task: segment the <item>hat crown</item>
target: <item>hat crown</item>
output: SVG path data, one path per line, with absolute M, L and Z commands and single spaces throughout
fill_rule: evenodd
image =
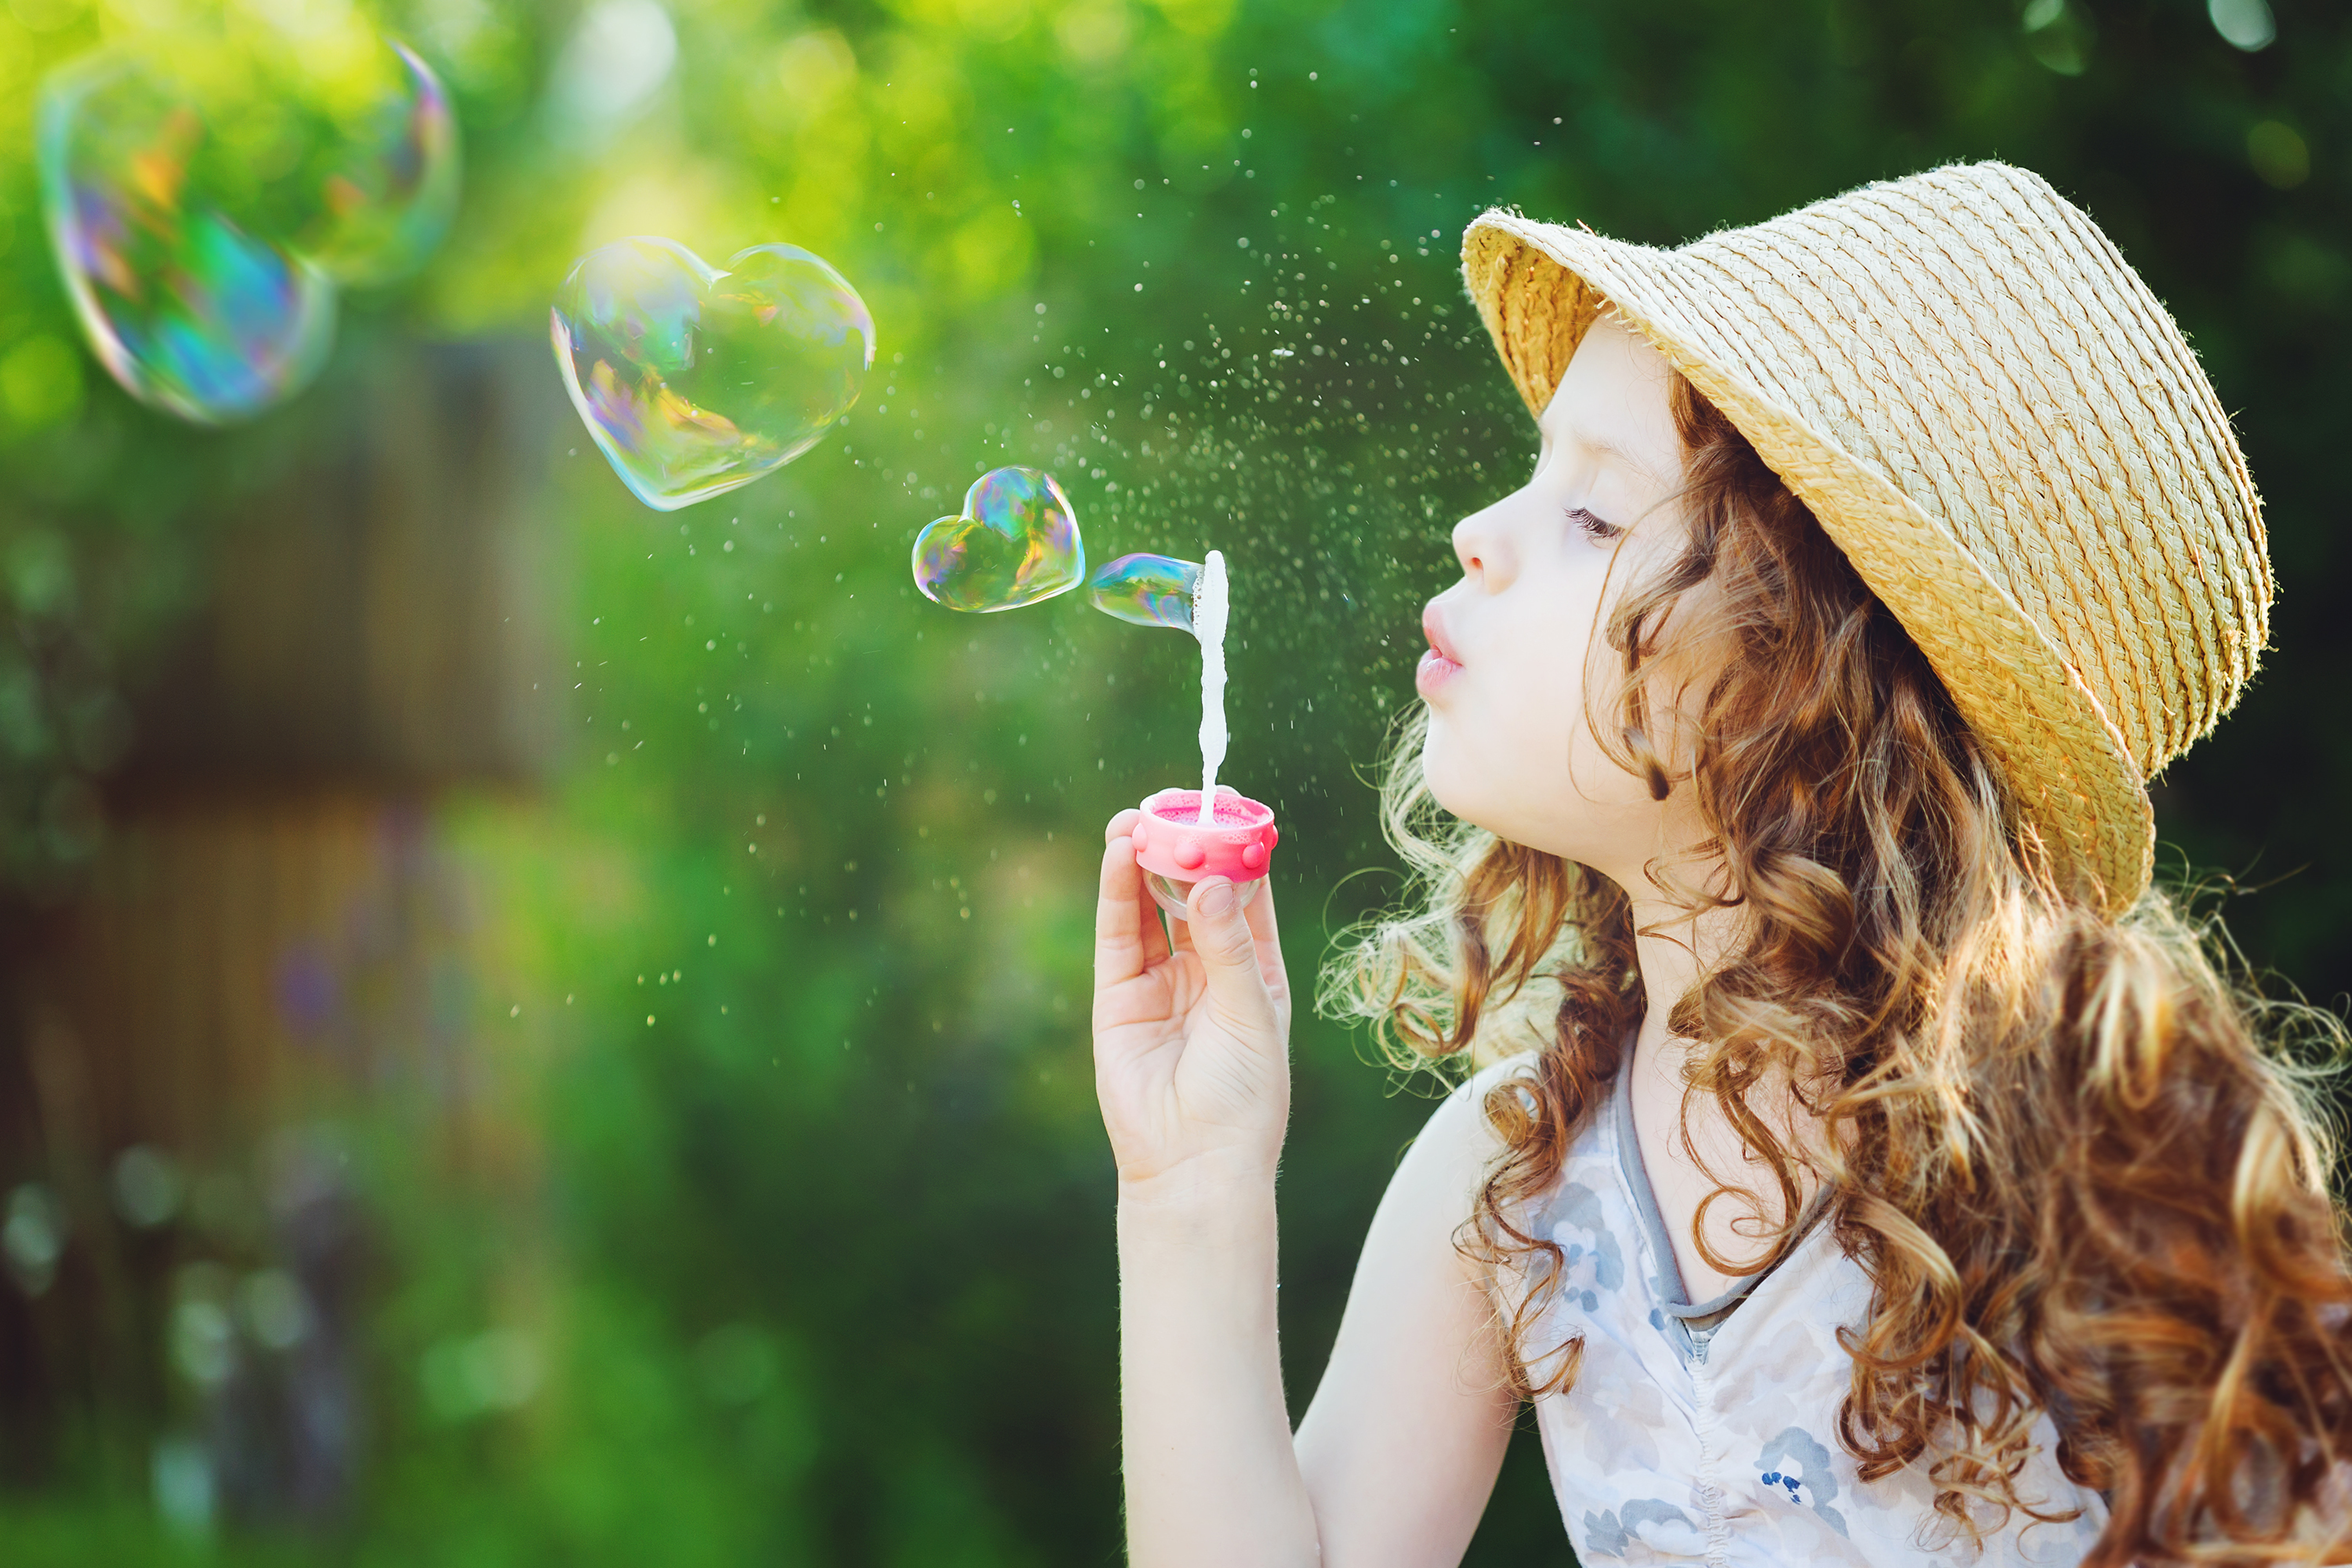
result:
M 2128 901 L 2145 885 L 2153 837 L 2143 782 L 2214 724 L 2250 679 L 2265 639 L 2273 587 L 2258 501 L 2228 419 L 2177 325 L 2094 223 L 2029 171 L 1977 163 L 1873 185 L 1666 251 L 1490 212 L 1465 236 L 1465 279 L 1523 395 L 1540 414 L 1584 331 L 1605 303 L 1643 333 L 1754 443 L 1910 631 L 2041 824 L 2108 904 Z
M 2066 654 L 2147 778 L 2211 728 L 2250 679 L 2266 636 L 2271 582 L 2257 497 L 2224 412 L 2174 321 L 2094 223 L 2032 173 L 1990 163 L 1874 185 L 1753 227 L 1714 234 L 1678 251 L 1685 266 L 1715 268 L 1746 287 L 1788 331 L 1750 336 L 1749 377 L 1765 395 L 1821 428 L 1943 522 Z

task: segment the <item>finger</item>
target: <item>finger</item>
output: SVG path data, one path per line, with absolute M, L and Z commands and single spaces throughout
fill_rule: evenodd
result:
M 1195 885 L 1188 900 L 1190 937 L 1202 963 L 1211 1003 L 1244 1031 L 1262 1030 L 1271 1034 L 1278 1026 L 1277 1011 L 1264 972 L 1251 926 L 1244 910 L 1236 906 L 1235 890 L 1228 879 L 1212 876 Z
M 1144 873 L 1135 858 L 1131 837 L 1114 836 L 1106 844 L 1106 878 L 1109 878 L 1109 858 L 1116 854 L 1123 855 L 1123 874 L 1118 880 L 1130 889 L 1129 898 L 1133 906 L 1134 924 L 1139 944 L 1137 965 L 1142 970 L 1170 955 L 1167 932 L 1158 906 L 1146 885 Z M 1131 823 L 1142 814 L 1130 810 L 1113 819 L 1115 825 L 1123 821 Z M 1109 880 L 1105 881 L 1106 897 L 1118 897 Z
M 1095 963 L 1096 987 L 1098 992 L 1137 976 L 1152 959 L 1146 934 L 1147 924 L 1157 936 L 1158 921 L 1146 920 L 1142 906 L 1148 900 L 1130 840 L 1123 835 L 1110 838 L 1104 850 L 1097 905 Z
M 1269 988 L 1278 994 L 1286 989 L 1286 968 L 1281 950 L 1273 882 L 1270 876 L 1245 908 L 1245 919 L 1256 951 L 1261 972 Z
M 1138 865 L 1135 880 L 1138 930 L 1140 935 L 1140 964 L 1146 968 L 1171 954 L 1168 934 L 1160 909 L 1145 883 L 1143 873 Z M 1107 847 L 1123 837 L 1132 838 L 1134 829 L 1144 815 L 1139 808 L 1127 808 L 1116 814 L 1106 827 Z M 1130 841 L 1129 856 L 1133 854 Z
M 1270 876 L 1263 884 L 1255 897 L 1249 901 L 1244 911 L 1246 921 L 1256 942 L 1279 951 L 1278 927 L 1275 904 L 1274 885 Z
M 1139 867 L 1136 881 L 1137 922 L 1141 942 L 1141 963 L 1146 967 L 1171 954 L 1167 928 L 1156 900 L 1150 895 Z M 1106 826 L 1106 843 L 1131 837 L 1135 826 L 1144 816 L 1139 808 L 1129 807 L 1118 812 Z

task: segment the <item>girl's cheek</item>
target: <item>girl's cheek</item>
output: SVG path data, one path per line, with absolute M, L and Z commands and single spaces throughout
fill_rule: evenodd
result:
M 1516 764 L 1538 756 L 1556 756 L 1563 728 L 1581 716 L 1581 700 L 1572 665 L 1540 628 L 1525 627 L 1496 647 L 1492 660 L 1494 679 L 1478 683 L 1483 700 L 1478 717 L 1499 760 L 1507 759 Z

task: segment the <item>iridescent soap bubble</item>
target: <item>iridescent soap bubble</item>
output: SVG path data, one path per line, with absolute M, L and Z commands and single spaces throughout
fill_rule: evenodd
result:
M 807 451 L 855 404 L 876 353 L 874 321 L 856 289 L 823 258 L 796 247 L 774 243 L 741 250 L 720 272 L 673 240 L 638 237 L 604 247 L 576 262 L 559 290 L 551 315 L 551 342 L 572 400 L 620 479 L 647 505 L 667 511 L 749 483 Z
M 1072 506 L 1056 480 L 1040 469 L 1010 466 L 983 474 L 967 491 L 961 515 L 939 518 L 921 530 L 913 548 L 913 574 L 917 586 L 928 597 L 953 610 L 990 613 L 1024 606 L 1070 590 L 1085 579 L 1084 550 Z
M 299 240 L 300 247 L 337 279 L 351 285 L 377 285 L 414 272 L 439 243 L 456 210 L 461 170 L 457 123 L 445 88 L 427 66 L 403 44 L 386 39 L 379 58 L 353 83 L 339 83 L 339 132 L 317 174 L 314 214 Z
M 294 250 L 248 229 L 225 211 L 204 168 L 209 129 L 196 97 L 144 57 L 104 51 L 52 75 L 43 85 L 38 121 L 38 159 L 47 225 L 61 275 L 94 353 L 126 390 L 143 401 L 197 423 L 221 424 L 249 417 L 300 390 L 324 363 L 334 330 L 335 289 L 324 270 Z
M 1192 598 L 1202 570 L 1202 564 L 1157 554 L 1129 553 L 1097 567 L 1087 580 L 1087 595 L 1094 607 L 1118 618 L 1139 625 L 1193 631 Z

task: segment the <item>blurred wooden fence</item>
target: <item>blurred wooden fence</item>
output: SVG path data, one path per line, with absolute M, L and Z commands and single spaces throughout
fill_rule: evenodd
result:
M 352 1263 L 333 1183 L 272 1186 L 265 1147 L 272 1135 L 383 1089 L 421 1094 L 463 1122 L 467 1097 L 467 888 L 434 845 L 426 812 L 436 791 L 465 784 L 528 788 L 550 761 L 559 705 L 547 623 L 560 557 L 541 505 L 546 457 L 567 410 L 539 344 L 404 345 L 340 390 L 339 439 L 215 526 L 215 585 L 163 680 L 139 705 L 136 745 L 111 794 L 106 841 L 78 898 L 15 920 L 0 960 L 0 1194 L 34 1216 L 9 1235 L 11 1285 L 0 1287 L 0 1468 L 38 1472 L 68 1406 L 124 1412 L 131 1426 L 190 1419 L 212 1437 L 205 1484 L 255 1511 L 331 1511 L 350 1476 L 349 1372 L 335 1361 Z M 190 1415 L 171 1297 L 195 1256 L 291 1270 L 316 1315 L 311 1373 L 243 1391 L 225 1375 Z M 126 1212 L 124 1152 L 152 1150 L 187 1184 L 165 1221 Z M 63 1246 L 47 1268 L 30 1267 L 47 1196 Z

